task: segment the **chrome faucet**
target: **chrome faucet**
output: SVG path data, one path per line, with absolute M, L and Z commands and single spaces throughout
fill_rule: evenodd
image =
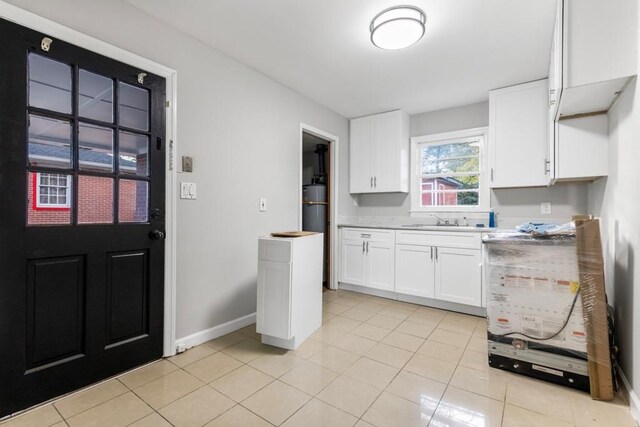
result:
M 443 225 L 448 225 L 450 224 L 449 220 L 446 220 L 437 215 L 433 213 L 430 213 L 428 214 L 436 218 L 438 221 L 436 225 L 438 226 Z

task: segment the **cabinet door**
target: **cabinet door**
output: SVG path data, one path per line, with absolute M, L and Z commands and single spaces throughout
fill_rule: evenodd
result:
M 557 156 L 558 166 L 556 179 L 561 180 L 570 180 L 606 176 L 608 172 L 608 114 L 598 115 L 561 120 L 557 124 Z
M 373 155 L 372 152 L 373 144 L 374 120 L 372 116 L 350 120 L 350 193 L 370 193 L 374 191 Z
M 481 250 L 445 248 L 438 246 L 435 259 L 435 298 L 440 300 L 480 307 L 482 305 L 481 272 Z
M 549 130 L 548 129 L 548 96 L 547 79 L 497 90 L 490 91 L 490 131 L 489 144 L 491 164 L 490 183 L 492 188 L 543 186 L 548 184 L 549 179 L 546 173 Z
M 362 240 L 342 240 L 341 249 L 340 278 L 341 282 L 357 285 L 365 285 L 365 242 Z
M 409 295 L 431 298 L 435 297 L 434 296 L 435 265 L 433 260 L 434 248 L 430 246 L 396 245 L 395 254 L 395 288 L 396 292 Z
M 390 291 L 394 291 L 394 243 L 376 242 L 367 241 L 366 244 L 366 259 L 365 263 L 366 269 L 366 286 L 373 288 Z
M 401 136 L 401 118 L 398 111 L 374 116 L 373 172 L 374 174 L 374 192 L 389 192 L 398 191 L 400 186 L 400 163 L 395 159 L 399 159 L 398 146 L 398 140 Z
M 260 260 L 258 265 L 257 304 L 257 322 L 256 329 L 259 333 L 287 340 L 292 338 L 291 329 L 291 264 L 282 262 L 266 261 Z

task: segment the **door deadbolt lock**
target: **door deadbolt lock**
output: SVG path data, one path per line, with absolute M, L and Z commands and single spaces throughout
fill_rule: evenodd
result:
M 149 233 L 149 237 L 153 240 L 162 240 L 165 238 L 165 234 L 163 231 L 156 229 L 154 230 L 153 230 Z

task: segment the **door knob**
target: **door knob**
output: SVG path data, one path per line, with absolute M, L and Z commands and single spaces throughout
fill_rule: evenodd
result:
M 154 240 L 162 240 L 165 238 L 165 234 L 163 231 L 156 229 L 154 230 L 153 230 L 149 233 L 149 237 Z

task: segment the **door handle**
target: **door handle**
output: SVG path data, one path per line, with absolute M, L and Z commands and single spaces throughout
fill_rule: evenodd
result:
M 377 177 L 374 177 L 374 188 L 377 188 Z
M 165 239 L 165 233 L 162 231 L 157 229 L 153 229 L 149 234 L 149 237 L 153 240 L 161 240 Z
M 362 253 L 365 254 L 365 241 L 363 241 L 362 244 Z
M 438 261 L 438 249 L 436 246 L 435 251 L 435 260 Z
M 546 158 L 545 157 L 544 166 L 545 174 L 549 174 L 550 172 L 550 160 Z
M 368 255 L 369 251 L 369 242 L 366 242 L 366 252 Z
M 370 187 L 373 188 L 373 177 L 371 177 L 370 180 Z
M 432 262 L 434 258 L 434 250 L 433 245 L 430 249 L 430 255 Z

